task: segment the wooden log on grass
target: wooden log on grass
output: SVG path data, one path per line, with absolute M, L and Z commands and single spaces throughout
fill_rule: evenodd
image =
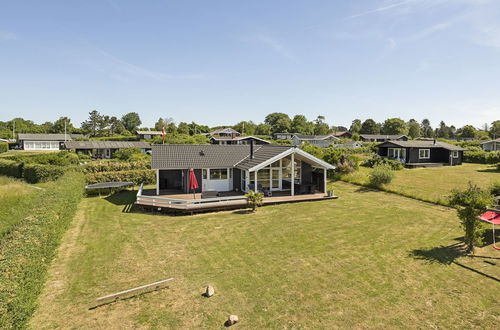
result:
M 173 278 L 169 278 L 164 280 L 145 285 L 137 287 L 116 293 L 97 298 L 94 304 L 88 309 L 91 309 L 123 299 L 129 298 L 137 295 L 149 292 L 154 291 L 167 287 L 169 282 L 173 281 Z

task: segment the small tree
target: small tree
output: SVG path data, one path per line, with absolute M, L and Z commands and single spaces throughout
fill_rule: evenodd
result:
M 252 212 L 255 212 L 257 206 L 261 206 L 263 202 L 263 197 L 264 197 L 262 193 L 253 191 L 254 190 L 250 190 L 245 196 L 247 199 L 247 206 L 251 208 L 252 208 Z
M 379 165 L 374 167 L 369 176 L 369 182 L 371 186 L 380 188 L 383 184 L 388 184 L 392 181 L 394 177 L 394 173 L 388 165 Z
M 490 205 L 492 201 L 492 197 L 489 191 L 483 190 L 470 182 L 467 189 L 459 191 L 460 190 L 453 190 L 449 200 L 450 204 L 457 209 L 457 213 L 465 233 L 464 236 L 464 240 L 466 247 L 467 253 L 474 253 L 474 247 L 482 244 L 483 242 L 482 238 L 484 230 L 478 217 L 482 213 L 486 210 L 488 205 Z

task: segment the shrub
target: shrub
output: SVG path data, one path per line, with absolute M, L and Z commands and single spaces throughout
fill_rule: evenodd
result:
M 254 212 L 256 211 L 256 207 L 262 205 L 264 196 L 261 192 L 257 192 L 250 190 L 249 192 L 245 194 L 245 196 L 247 199 L 247 206 L 252 209 L 253 213 Z
M 500 196 L 500 181 L 496 181 L 491 184 L 489 189 L 491 194 L 494 196 Z
M 12 160 L 4 159 L 0 159 L 0 175 L 4 175 L 6 176 L 18 178 L 22 178 L 23 176 L 23 164 Z
M 465 151 L 464 154 L 464 161 L 467 162 L 473 163 L 490 164 L 495 164 L 500 162 L 500 151 L 493 152 L 479 151 Z
M 88 184 L 100 183 L 105 182 L 119 182 L 124 181 L 129 182 L 133 182 L 136 184 L 151 184 L 156 182 L 156 176 L 154 170 L 131 170 L 127 171 L 112 171 L 106 172 L 90 173 L 86 174 L 86 180 Z
M 26 154 L 22 153 L 18 153 L 6 156 L 3 158 L 6 159 L 13 160 L 19 163 L 31 163 L 36 164 L 55 165 L 60 166 L 75 165 L 79 164 L 79 160 L 78 155 L 72 152 L 66 151 L 62 151 L 60 152 L 46 153 Z
M 20 329 L 27 328 L 27 324 L 36 307 L 37 299 L 43 288 L 46 278 L 47 271 L 54 257 L 63 235 L 69 226 L 74 215 L 78 204 L 83 194 L 83 176 L 79 173 L 68 173 L 57 181 L 47 185 L 45 189 L 25 197 L 20 202 L 16 215 L 19 219 L 14 227 L 0 239 L 0 329 Z
M 337 169 L 336 169 L 338 173 L 343 174 L 347 174 L 351 173 L 355 171 L 359 168 L 359 158 L 354 155 L 348 155 L 342 154 L 339 159 L 336 165 Z
M 389 166 L 385 165 L 379 165 L 374 167 L 369 176 L 369 182 L 371 186 L 376 187 L 380 187 L 385 184 L 389 184 L 393 179 L 394 177 L 394 173 Z
M 149 159 L 148 160 L 144 160 L 133 162 L 124 162 L 113 160 L 108 160 L 94 161 L 86 164 L 83 168 L 84 173 L 96 173 L 112 171 L 121 171 L 138 170 L 142 170 L 151 169 L 151 163 Z
M 499 163 L 495 166 L 497 167 L 497 171 L 500 171 L 500 163 Z
M 134 154 L 140 154 L 141 152 L 139 148 L 123 148 L 125 149 L 120 149 L 115 152 L 113 156 L 118 159 L 125 161 L 130 160 Z
M 367 160 L 362 164 L 367 167 L 373 168 L 377 166 L 381 166 L 381 165 L 390 167 L 393 170 L 400 170 L 404 168 L 403 164 L 402 163 L 398 161 L 393 159 L 380 157 L 379 155 L 375 155 L 370 159 Z
M 0 153 L 3 153 L 8 151 L 9 150 L 9 146 L 8 143 L 2 142 L 0 142 Z
M 36 164 L 26 164 L 24 167 L 23 174 L 25 181 L 32 184 L 42 182 L 52 181 L 56 180 L 62 176 L 68 168 L 65 168 L 61 166 L 50 165 Z

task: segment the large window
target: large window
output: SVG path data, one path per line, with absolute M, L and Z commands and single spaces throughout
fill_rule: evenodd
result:
M 227 180 L 228 178 L 228 170 L 226 169 L 210 169 L 210 180 Z
M 419 159 L 430 159 L 430 149 L 419 149 Z

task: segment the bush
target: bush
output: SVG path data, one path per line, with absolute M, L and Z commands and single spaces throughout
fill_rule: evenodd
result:
M 355 155 L 348 155 L 342 154 L 344 155 L 341 155 L 336 165 L 336 171 L 341 174 L 347 174 L 351 173 L 355 171 L 359 168 L 359 162 L 360 162 L 359 158 Z
M 60 166 L 75 165 L 79 164 L 79 160 L 78 155 L 72 152 L 66 151 L 62 151 L 60 152 L 46 153 L 26 154 L 22 153 L 18 153 L 6 156 L 3 158 L 6 159 L 13 160 L 19 163 L 46 164 L 44 165 L 55 165 Z
M 116 151 L 113 155 L 116 159 L 121 159 L 119 160 L 127 161 L 131 159 L 135 154 L 141 154 L 141 150 L 138 148 L 123 148 L 125 149 L 120 149 Z
M 26 182 L 34 184 L 35 183 L 43 182 L 52 181 L 56 180 L 62 176 L 69 168 L 65 168 L 61 166 L 48 165 L 36 164 L 25 164 L 23 171 L 23 176 Z
M 369 182 L 371 186 L 376 187 L 380 187 L 385 184 L 389 184 L 393 180 L 394 176 L 394 173 L 389 166 L 385 165 L 379 165 L 374 167 L 369 176 Z
M 27 328 L 27 324 L 36 307 L 37 299 L 43 288 L 46 278 L 48 269 L 55 255 L 63 235 L 69 226 L 82 196 L 84 183 L 82 173 L 68 173 L 57 181 L 49 184 L 44 189 L 34 194 L 30 194 L 21 200 L 16 215 L 19 219 L 14 227 L 0 239 L 0 329 L 20 329 Z
M 370 159 L 366 160 L 363 164 L 363 166 L 373 168 L 377 166 L 387 166 L 391 168 L 393 170 L 402 170 L 405 166 L 400 162 L 394 159 L 380 157 L 379 155 L 375 155 Z
M 464 154 L 464 161 L 467 162 L 473 163 L 490 164 L 495 164 L 500 162 L 500 151 L 493 152 L 479 151 L 465 151 Z
M 129 182 L 133 182 L 136 184 L 152 184 L 156 182 L 156 176 L 154 170 L 132 170 L 128 171 L 114 171 L 104 172 L 90 173 L 86 174 L 86 180 L 88 184 L 100 183 L 105 182 L 120 182 L 124 181 Z
M 91 162 L 86 164 L 83 168 L 84 173 L 96 173 L 112 171 L 119 171 L 142 170 L 151 169 L 151 163 L 149 159 L 148 160 L 144 160 L 132 162 L 124 162 L 113 160 L 107 160 L 97 161 Z
M 23 164 L 12 160 L 4 159 L 0 159 L 0 175 L 4 175 L 6 176 L 18 178 L 22 178 L 23 176 Z
M 496 181 L 490 185 L 490 193 L 494 196 L 500 196 L 500 181 Z
M 2 142 L 0 142 L 0 153 L 3 153 L 8 151 L 9 150 L 9 146 L 8 143 Z
M 500 164 L 499 162 L 496 166 L 498 171 L 500 171 Z

